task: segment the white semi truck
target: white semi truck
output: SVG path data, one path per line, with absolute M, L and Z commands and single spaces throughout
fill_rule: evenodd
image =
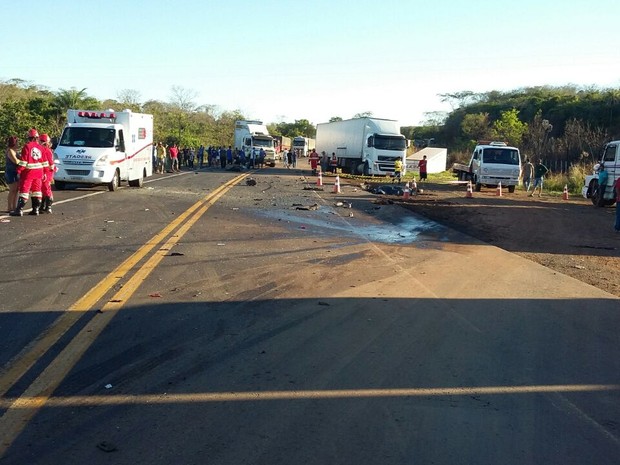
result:
M 235 148 L 239 149 L 243 149 L 248 159 L 253 149 L 256 149 L 257 155 L 261 148 L 265 151 L 265 164 L 275 167 L 276 161 L 276 154 L 274 142 L 274 138 L 270 135 L 266 126 L 262 121 L 236 121 L 235 125 L 234 140 Z
M 338 166 L 344 172 L 353 174 L 376 175 L 384 176 L 393 174 L 395 161 L 400 159 L 404 168 L 405 166 L 407 142 L 404 136 L 400 133 L 400 125 L 394 120 L 365 117 L 346 120 L 317 124 L 316 143 L 316 149 L 320 152 L 325 151 L 330 158 L 335 152 L 338 162 Z
M 63 190 L 67 183 L 95 185 L 107 184 L 109 191 L 115 191 L 122 181 L 127 181 L 130 186 L 141 187 L 145 178 L 151 176 L 153 171 L 153 115 L 136 113 L 129 110 L 117 112 L 112 110 L 102 111 L 87 111 L 69 109 L 67 115 L 67 122 L 59 141 L 54 150 L 54 160 L 58 169 L 54 177 L 54 183 L 57 189 Z
M 298 152 L 298 156 L 307 157 L 312 150 L 315 149 L 315 139 L 305 137 L 301 136 L 295 136 L 292 141 L 292 148 Z

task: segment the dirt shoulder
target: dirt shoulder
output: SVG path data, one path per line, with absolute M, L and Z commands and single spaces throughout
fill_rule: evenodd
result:
M 401 197 L 389 197 L 404 207 L 447 226 L 589 284 L 620 297 L 620 235 L 614 232 L 615 207 L 595 208 L 589 200 L 573 196 L 567 201 L 560 196 L 543 193 L 541 198 L 528 196 L 520 188 L 512 195 L 505 190 L 502 196 L 497 196 L 495 189 L 483 188 L 481 192 L 473 192 L 473 198 L 466 198 L 466 185 L 457 183 L 440 184 L 427 183 L 422 185 L 423 193 L 404 201 Z

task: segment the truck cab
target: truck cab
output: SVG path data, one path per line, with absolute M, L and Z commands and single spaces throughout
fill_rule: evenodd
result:
M 496 187 L 501 183 L 502 187 L 508 187 L 509 192 L 514 192 L 515 188 L 518 184 L 521 170 L 521 160 L 520 153 L 518 148 L 509 146 L 503 142 L 491 142 L 487 144 L 479 144 L 474 148 L 470 162 L 469 168 L 471 179 L 475 186 L 475 191 L 480 191 L 482 186 L 492 187 Z
M 585 182 L 581 192 L 583 196 L 590 199 L 594 205 L 600 207 L 608 205 L 612 205 L 616 202 L 613 190 L 613 184 L 620 175 L 620 139 L 606 144 L 599 162 L 595 165 L 593 174 L 586 176 Z M 608 180 L 603 189 L 599 186 L 598 179 L 598 175 L 601 164 L 604 164 L 605 169 L 608 173 Z
M 236 121 L 234 137 L 235 148 L 244 150 L 247 157 L 255 148 L 258 153 L 262 148 L 265 152 L 265 164 L 274 167 L 276 163 L 276 152 L 274 143 L 274 139 L 269 133 L 266 126 L 260 121 Z

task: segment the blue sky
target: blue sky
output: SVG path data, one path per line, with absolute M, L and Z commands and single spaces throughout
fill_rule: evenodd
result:
M 374 116 L 399 120 L 404 125 L 419 124 L 427 112 L 451 110 L 437 95 L 466 90 L 481 92 L 544 85 L 559 86 L 569 84 L 620 88 L 620 36 L 615 25 L 620 15 L 620 3 L 616 0 L 546 2 L 538 0 L 504 1 L 393 0 L 235 1 L 194 0 L 106 1 L 33 0 L 26 6 L 14 1 L 2 6 L 3 26 L 0 30 L 0 80 L 18 78 L 52 89 L 86 88 L 88 94 L 100 99 L 116 98 L 120 90 L 137 89 L 142 100 L 171 100 L 173 85 L 196 93 L 195 104 L 216 105 L 220 111 L 240 109 L 247 117 L 274 122 L 306 118 L 315 125 L 337 115 L 346 119 L 360 112 L 371 111 Z

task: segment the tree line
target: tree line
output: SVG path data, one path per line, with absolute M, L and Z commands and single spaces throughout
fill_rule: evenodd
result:
M 445 113 L 428 113 L 426 122 L 422 126 L 401 128 L 407 138 L 425 142 L 432 140 L 434 146 L 448 147 L 456 159 L 466 159 L 476 142 L 482 140 L 501 140 L 520 148 L 523 155 L 536 159 L 540 158 L 550 163 L 561 162 L 565 167 L 577 163 L 592 163 L 598 160 L 606 142 L 620 137 L 620 89 L 570 86 L 555 87 L 543 86 L 524 88 L 505 92 L 495 91 L 480 93 L 465 91 L 441 95 L 442 101 L 450 103 L 452 111 Z
M 597 160 L 605 142 L 620 137 L 620 89 L 570 86 L 555 87 L 541 86 L 502 92 L 494 91 L 479 93 L 464 91 L 440 95 L 443 101 L 451 105 L 452 111 L 427 113 L 425 122 L 419 126 L 401 127 L 401 133 L 420 146 L 428 145 L 448 147 L 453 161 L 464 160 L 478 140 L 502 140 L 519 147 L 524 155 L 549 161 L 560 160 L 568 164 L 593 162 Z M 235 121 L 247 119 L 240 110 L 223 111 L 215 105 L 196 105 L 197 92 L 177 86 L 172 87 L 169 101 L 149 100 L 142 103 L 139 91 L 128 89 L 120 91 L 115 99 L 99 100 L 87 94 L 86 89 L 62 89 L 55 91 L 18 79 L 0 81 L 0 134 L 4 138 L 12 134 L 22 138 L 31 126 L 54 137 L 59 136 L 66 122 L 67 109 L 116 110 L 128 109 L 154 115 L 154 140 L 170 144 L 195 147 L 200 145 L 225 146 L 232 145 Z M 317 128 L 305 118 L 291 122 L 268 123 L 268 128 L 273 135 L 315 137 Z M 372 112 L 362 112 L 352 117 L 372 116 Z M 343 120 L 336 116 L 329 121 Z

